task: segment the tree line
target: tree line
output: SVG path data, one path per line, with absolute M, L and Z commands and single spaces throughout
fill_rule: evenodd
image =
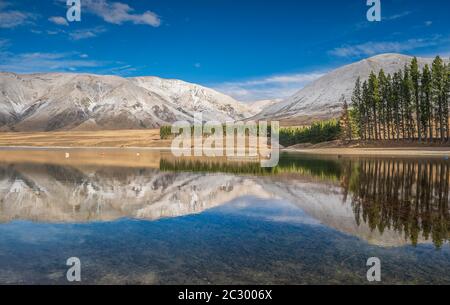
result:
M 323 142 L 332 141 L 338 139 L 341 133 L 341 126 L 339 121 L 334 119 L 323 121 L 313 123 L 311 126 L 305 127 L 290 127 L 280 128 L 279 135 L 279 141 L 281 145 L 285 146 L 289 146 L 297 144 L 308 143 L 316 144 Z
M 311 126 L 301 127 L 281 127 L 279 130 L 279 141 L 282 146 L 289 146 L 304 143 L 310 143 L 315 144 L 323 142 L 332 141 L 338 139 L 342 132 L 340 121 L 332 118 L 331 120 L 321 121 L 313 123 Z M 160 129 L 160 136 L 161 140 L 170 139 L 174 138 L 176 135 L 172 133 L 171 126 L 162 126 Z M 271 127 L 270 124 L 267 128 L 267 135 L 271 137 Z M 224 136 L 226 136 L 226 128 L 223 124 Z M 191 126 L 191 134 L 194 134 L 194 126 Z M 259 126 L 258 124 L 256 133 L 259 135 Z M 249 131 L 247 128 L 246 132 L 247 136 Z
M 414 57 L 410 63 L 392 75 L 380 70 L 378 74 L 371 72 L 367 81 L 361 82 L 360 77 L 356 81 L 351 100 L 351 108 L 344 102 L 343 130 L 352 130 L 351 134 L 357 135 L 361 140 L 406 140 L 422 142 L 446 142 L 450 140 L 449 114 L 450 82 L 450 64 L 446 64 L 438 55 L 430 66 L 426 65 L 420 70 L 417 58 Z

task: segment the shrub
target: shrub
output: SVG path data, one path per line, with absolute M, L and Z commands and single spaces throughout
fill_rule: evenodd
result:
M 162 126 L 160 129 L 160 137 L 162 140 L 171 138 L 172 136 L 171 130 L 171 126 Z
M 297 144 L 308 143 L 316 144 L 318 143 L 332 141 L 338 139 L 341 133 L 341 126 L 337 120 L 330 120 L 326 121 L 318 122 L 312 124 L 310 127 L 300 127 L 280 128 L 280 144 L 284 146 L 289 146 Z

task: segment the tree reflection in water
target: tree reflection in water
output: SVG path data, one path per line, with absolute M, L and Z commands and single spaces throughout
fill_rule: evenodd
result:
M 346 194 L 350 193 L 353 210 L 358 224 L 362 221 L 366 222 L 372 230 L 378 229 L 381 234 L 386 229 L 393 229 L 404 234 L 405 238 L 410 240 L 416 246 L 420 238 L 427 240 L 431 238 L 436 247 L 440 248 L 444 243 L 449 241 L 450 224 L 449 205 L 449 171 L 450 163 L 446 161 L 425 159 L 421 160 L 399 160 L 361 159 L 356 161 L 344 162 L 344 173 L 341 179 L 345 200 Z

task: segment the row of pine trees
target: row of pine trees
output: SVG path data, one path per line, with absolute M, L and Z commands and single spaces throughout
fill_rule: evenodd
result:
M 358 77 L 353 93 L 350 114 L 353 129 L 361 140 L 406 140 L 422 142 L 446 142 L 450 140 L 449 114 L 450 84 L 450 64 L 446 65 L 439 56 L 434 59 L 431 67 L 427 65 L 420 69 L 416 58 L 412 59 L 411 63 L 392 75 L 386 75 L 383 70 L 379 71 L 378 75 L 372 72 L 368 80 L 363 82 Z

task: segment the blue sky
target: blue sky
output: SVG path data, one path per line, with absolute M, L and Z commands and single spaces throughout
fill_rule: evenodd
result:
M 367 0 L 332 1 L 262 0 L 81 0 L 81 22 L 68 22 L 65 18 L 67 9 L 66 0 L 0 0 L 0 70 L 23 73 L 61 71 L 120 75 L 126 77 L 148 75 L 180 79 L 212 87 L 243 100 L 286 97 L 329 70 L 379 53 L 394 52 L 421 56 L 450 55 L 450 2 L 446 0 L 381 0 L 383 21 L 371 23 L 366 20 Z

